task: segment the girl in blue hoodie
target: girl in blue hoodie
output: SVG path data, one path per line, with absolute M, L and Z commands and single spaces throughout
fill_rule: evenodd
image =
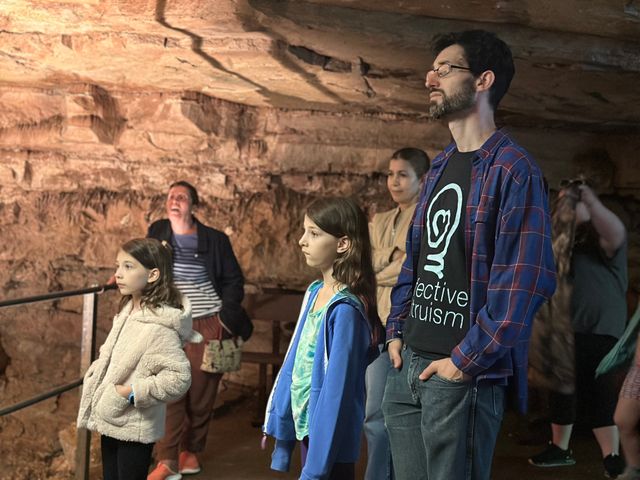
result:
M 366 367 L 374 357 L 381 329 L 376 307 L 375 285 L 367 218 L 355 202 L 343 197 L 316 200 L 308 209 L 304 217 L 304 232 L 299 242 L 307 264 L 320 271 L 323 278 L 312 283 L 306 292 L 297 324 L 282 367 L 276 379 L 266 408 L 264 434 L 275 437 L 276 443 L 272 458 L 271 469 L 288 472 L 295 443 L 300 442 L 303 464 L 300 479 L 315 479 L 348 480 L 354 478 L 354 467 L 358 457 L 364 416 Z

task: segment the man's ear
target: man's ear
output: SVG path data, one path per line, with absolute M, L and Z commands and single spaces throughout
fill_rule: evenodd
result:
M 491 87 L 495 81 L 495 75 L 493 71 L 487 70 L 478 76 L 475 81 L 476 89 L 477 92 L 484 91 L 488 91 Z
M 346 236 L 344 236 L 338 239 L 337 252 L 341 254 L 346 252 L 350 249 L 351 245 L 351 240 Z
M 156 281 L 160 278 L 160 271 L 158 268 L 154 268 L 149 271 L 149 274 L 147 282 L 149 283 L 153 283 Z

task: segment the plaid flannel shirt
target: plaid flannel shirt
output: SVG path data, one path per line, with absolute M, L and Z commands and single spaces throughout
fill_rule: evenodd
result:
M 509 380 L 520 411 L 525 411 L 527 402 L 527 369 L 528 345 L 534 315 L 543 302 L 554 293 L 556 282 L 548 201 L 541 171 L 530 156 L 503 129 L 494 133 L 477 152 L 472 164 L 471 183 L 466 207 L 465 240 L 470 281 L 470 327 L 465 337 L 451 352 L 451 359 L 458 368 L 478 380 L 491 379 L 505 384 Z M 406 247 L 407 257 L 392 293 L 392 307 L 387 323 L 387 341 L 402 337 L 403 324 L 410 311 L 424 229 L 427 203 L 451 156 L 457 149 L 453 142 L 435 158 L 425 180 L 407 239 Z

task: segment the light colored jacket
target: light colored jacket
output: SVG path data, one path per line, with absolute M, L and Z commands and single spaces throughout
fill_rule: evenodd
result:
M 114 318 L 112 329 L 100 350 L 99 358 L 90 366 L 85 375 L 77 423 L 78 428 L 86 428 L 119 440 L 152 443 L 163 437 L 165 421 L 166 403 L 177 400 L 187 392 L 191 383 L 190 365 L 183 349 L 184 342 L 201 342 L 203 336 L 192 330 L 191 307 L 187 299 L 183 297 L 184 310 L 166 306 L 154 309 L 144 308 L 132 314 L 132 302 L 128 303 Z M 135 405 L 117 393 L 115 385 L 133 385 Z
M 378 313 L 383 325 L 385 325 L 391 308 L 391 291 L 397 281 L 403 263 L 406 257 L 406 237 L 417 205 L 414 204 L 402 211 L 397 207 L 391 210 L 375 214 L 369 225 L 369 229 L 371 241 L 373 265 L 376 276 L 377 292 L 377 303 Z M 396 248 L 405 254 L 395 261 L 391 259 Z

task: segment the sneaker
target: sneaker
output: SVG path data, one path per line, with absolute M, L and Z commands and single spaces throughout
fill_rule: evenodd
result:
M 201 470 L 198 460 L 195 454 L 187 451 L 182 451 L 179 456 L 179 472 L 186 475 L 199 473 Z
M 631 466 L 627 466 L 623 473 L 617 477 L 617 480 L 640 480 L 640 468 L 635 468 Z
M 182 476 L 180 473 L 172 471 L 168 466 L 163 463 L 158 463 L 155 469 L 147 476 L 147 480 L 181 480 Z
M 542 452 L 528 459 L 530 464 L 539 467 L 554 467 L 575 465 L 576 461 L 572 456 L 572 451 L 569 449 L 564 450 L 551 442 L 549 442 L 549 446 Z
M 606 456 L 603 460 L 603 464 L 605 471 L 605 476 L 613 479 L 618 478 L 625 470 L 625 463 L 620 455 L 615 455 L 611 454 Z

